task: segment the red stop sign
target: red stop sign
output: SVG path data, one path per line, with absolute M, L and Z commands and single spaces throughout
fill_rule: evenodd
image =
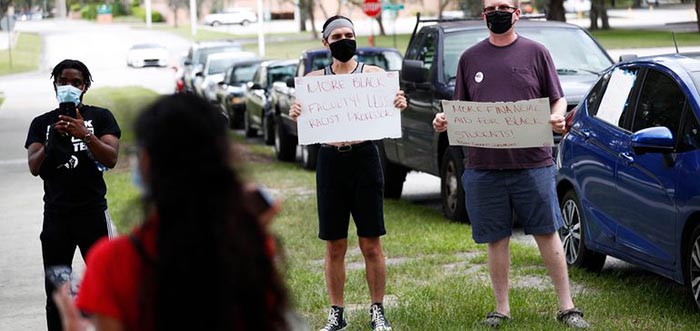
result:
M 364 0 L 362 5 L 362 9 L 365 14 L 370 17 L 373 18 L 379 15 L 381 11 L 381 4 L 379 0 Z

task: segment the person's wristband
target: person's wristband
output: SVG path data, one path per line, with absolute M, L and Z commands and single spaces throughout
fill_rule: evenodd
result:
M 90 132 L 88 132 L 81 140 L 86 144 L 90 143 L 93 137 L 93 134 Z

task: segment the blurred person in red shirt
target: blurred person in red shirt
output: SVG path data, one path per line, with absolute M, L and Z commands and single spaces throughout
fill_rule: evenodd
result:
M 285 316 L 288 311 L 285 289 L 274 267 L 265 226 L 279 210 L 279 203 L 259 200 L 260 196 L 243 183 L 230 163 L 231 147 L 225 126 L 216 110 L 204 100 L 186 93 L 161 98 L 138 117 L 135 130 L 138 146 L 138 170 L 142 183 L 147 216 L 145 222 L 128 236 L 98 242 L 88 256 L 87 266 L 75 305 L 70 297 L 66 285 L 54 294 L 66 330 L 86 330 L 88 324 L 94 324 L 97 330 L 289 330 Z M 89 316 L 89 320 L 81 318 L 81 312 Z

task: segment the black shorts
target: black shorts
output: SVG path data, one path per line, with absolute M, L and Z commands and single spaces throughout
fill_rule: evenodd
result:
M 319 238 L 325 240 L 335 240 L 347 238 L 350 214 L 354 218 L 358 237 L 377 237 L 386 234 L 383 216 L 383 192 L 384 180 L 377 147 L 370 141 L 352 145 L 351 150 L 340 150 L 334 146 L 324 145 L 320 148 L 317 161 L 316 178 L 319 225 Z

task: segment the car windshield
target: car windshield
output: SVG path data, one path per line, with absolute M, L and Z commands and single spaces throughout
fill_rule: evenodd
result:
M 241 47 L 237 45 L 231 45 L 227 46 L 223 46 L 207 48 L 201 49 L 198 54 L 196 63 L 201 64 L 205 63 L 208 56 L 215 53 L 234 52 L 241 51 Z
M 385 70 L 392 71 L 396 71 L 401 70 L 402 58 L 399 53 L 391 51 L 385 51 L 381 52 L 365 52 L 357 55 L 357 60 L 360 62 L 371 65 L 377 66 Z M 332 60 L 329 52 L 325 55 L 327 56 L 319 55 L 313 58 L 311 64 L 311 71 L 321 69 L 329 65 Z
M 296 70 L 296 64 L 291 65 L 281 66 L 272 67 L 268 68 L 268 81 L 270 84 L 274 82 L 281 81 L 285 81 L 289 78 L 294 77 Z
M 228 68 L 232 66 L 238 59 L 234 57 L 226 57 L 228 58 L 212 59 L 209 63 L 209 67 L 207 73 L 209 75 L 223 73 Z
M 229 84 L 233 85 L 237 85 L 246 83 L 252 80 L 255 73 L 260 65 L 260 63 L 255 63 L 250 65 L 238 66 L 235 68 Z
M 328 52 L 324 54 L 326 55 L 318 55 L 312 58 L 311 62 L 310 71 L 318 70 L 323 68 L 331 64 L 331 56 L 329 52 Z
M 559 74 L 595 74 L 599 73 L 613 64 L 611 60 L 589 35 L 580 29 L 570 28 L 520 27 L 517 33 L 543 44 L 549 51 Z M 451 34 L 445 38 L 444 47 L 445 60 L 444 67 L 445 79 L 452 84 L 455 75 L 459 58 L 465 50 L 488 36 L 486 29 L 480 29 Z
M 380 53 L 367 53 L 358 55 L 358 61 L 365 63 L 365 64 L 374 65 L 388 71 L 397 71 L 401 69 L 401 65 L 402 59 L 401 55 L 395 52 L 389 51 L 384 51 Z

